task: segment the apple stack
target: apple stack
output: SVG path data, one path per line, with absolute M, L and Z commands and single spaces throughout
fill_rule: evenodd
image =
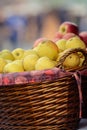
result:
M 85 36 L 79 32 L 79 27 L 74 23 L 66 21 L 67 22 L 62 23 L 59 28 L 52 40 L 43 37 L 38 39 L 33 43 L 32 48 L 29 48 L 26 50 L 22 48 L 16 48 L 12 51 L 5 49 L 0 52 L 0 109 L 0 128 L 7 130 L 13 129 L 11 130 L 22 129 L 20 130 L 29 129 L 34 130 L 38 129 L 45 130 L 53 130 L 51 129 L 60 130 L 73 130 L 77 129 L 81 112 L 81 108 L 82 98 L 80 85 L 82 85 L 82 91 L 84 96 L 83 100 L 86 107 L 87 103 L 86 97 L 87 93 L 87 74 L 83 69 L 85 69 L 87 73 L 87 56 L 86 50 L 87 46 Z M 61 64 L 63 68 L 59 68 Z M 83 74 L 79 77 L 78 74 Z M 82 78 L 82 83 L 81 81 Z
M 62 23 L 59 28 L 57 32 L 56 32 L 53 40 L 47 39 L 49 38 L 44 38 L 44 37 L 36 39 L 32 47 L 27 50 L 25 50 L 21 48 L 16 48 L 13 50 L 12 51 L 5 49 L 0 52 L 0 65 L 1 63 L 0 73 L 5 73 L 20 72 L 36 70 L 40 70 L 49 69 L 53 68 L 57 66 L 62 56 L 66 54 L 64 53 L 70 49 L 80 48 L 86 50 L 87 46 L 87 33 L 85 32 L 79 32 L 79 27 L 74 23 L 67 21 L 63 23 Z M 73 53 L 66 57 L 65 61 L 64 61 L 63 65 L 65 69 L 68 68 L 68 69 L 73 68 L 71 69 L 78 67 L 82 67 L 83 63 L 84 63 L 85 57 L 81 52 L 75 52 L 77 53 Z
M 74 23 L 67 21 L 65 22 L 63 22 L 59 27 L 58 31 L 56 32 L 54 37 L 53 40 L 50 40 L 46 38 L 44 37 L 37 39 L 33 45 L 33 49 L 36 50 L 40 57 L 45 56 L 49 57 L 50 58 L 51 58 L 51 60 L 54 60 L 56 64 L 53 66 L 57 65 L 62 56 L 65 55 L 65 52 L 70 50 L 71 49 L 82 48 L 80 49 L 86 50 L 87 46 L 86 41 L 86 31 L 85 33 L 85 37 L 83 34 L 84 32 L 79 32 L 79 27 Z M 75 52 L 77 53 L 73 53 L 68 56 L 65 60 L 63 64 L 64 67 L 70 69 L 70 68 L 74 69 L 76 67 L 82 67 L 83 63 L 85 59 L 84 55 L 80 52 Z M 53 51 L 54 49 L 56 53 L 56 49 L 57 51 L 57 54 L 55 58 L 52 59 L 51 56 L 50 57 L 47 54 L 47 53 L 50 54 L 50 50 L 51 49 L 51 54 L 52 56 L 54 52 Z M 58 49 L 57 50 L 55 45 L 56 44 L 58 48 Z M 54 44 L 53 46 L 49 45 L 51 44 L 49 43 Z M 52 48 L 48 47 L 46 46 L 51 46 Z M 44 62 L 42 63 L 46 63 L 44 58 Z M 43 67 L 43 68 L 40 69 L 47 69 Z M 47 39 L 48 40 L 48 44 L 47 41 Z M 48 48 L 50 48 L 49 50 Z M 44 47 L 41 47 L 42 46 Z
M 60 25 L 58 30 L 55 35 L 54 40 L 55 41 L 59 40 L 60 39 L 66 39 L 67 40 L 73 37 L 78 36 L 83 42 L 84 40 L 84 42 L 86 45 L 87 48 L 87 31 L 84 31 L 80 32 L 79 29 L 78 25 L 72 22 L 66 21 L 64 22 Z

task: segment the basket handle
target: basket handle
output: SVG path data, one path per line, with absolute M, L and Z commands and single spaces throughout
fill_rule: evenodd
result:
M 87 65 L 87 51 L 85 49 L 77 48 L 72 48 L 67 50 L 66 50 L 60 58 L 56 67 L 58 67 L 64 69 L 63 62 L 65 61 L 66 57 L 73 53 L 81 52 L 84 56 L 85 57 L 82 65 L 85 66 Z

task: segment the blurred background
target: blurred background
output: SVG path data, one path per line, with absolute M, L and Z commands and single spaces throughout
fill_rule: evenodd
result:
M 52 39 L 57 31 L 58 31 L 59 26 L 62 22 L 67 21 L 75 22 L 79 27 L 80 31 L 87 30 L 87 11 L 86 7 L 87 3 L 87 0 L 44 0 L 0 0 L 0 50 L 5 49 L 7 49 L 12 50 L 19 47 L 26 49 L 32 48 L 32 45 L 36 39 L 42 37 L 46 37 L 50 39 Z

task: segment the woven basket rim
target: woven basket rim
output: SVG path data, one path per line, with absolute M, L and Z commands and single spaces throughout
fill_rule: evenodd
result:
M 51 69 L 39 70 L 38 70 L 23 72 L 8 73 L 6 74 L 0 74 L 0 86 L 6 86 L 13 85 L 18 84 L 16 85 L 25 84 L 29 84 L 41 82 L 47 81 L 51 81 L 56 80 L 62 78 L 66 76 L 72 76 L 74 72 L 75 73 L 76 71 L 80 71 L 80 72 L 82 71 L 87 72 L 87 65 L 86 67 L 82 67 L 70 70 L 65 70 L 55 67 Z M 87 73 L 85 73 L 86 74 L 87 76 Z

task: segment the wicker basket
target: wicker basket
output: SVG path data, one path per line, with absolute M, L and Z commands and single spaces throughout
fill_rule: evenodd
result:
M 58 65 L 58 68 L 56 66 L 55 68 L 41 71 L 33 71 L 29 72 L 17 73 L 1 74 L 0 77 L 0 130 L 75 130 L 78 126 L 79 121 L 80 101 L 79 96 L 78 85 L 77 80 L 75 76 L 76 72 L 67 72 L 62 69 L 59 68 L 61 66 L 64 59 L 67 55 L 67 51 L 66 54 L 60 59 L 63 59 L 59 61 L 62 63 Z M 80 49 L 73 49 L 68 52 L 70 53 L 69 54 L 73 52 L 80 51 L 85 55 L 85 59 L 83 67 L 79 69 L 83 71 L 86 67 L 85 61 L 87 61 L 86 54 L 84 50 Z
M 83 81 L 81 86 L 82 90 L 83 101 L 82 108 L 82 116 L 83 118 L 87 118 L 87 70 L 85 74 L 84 72 L 84 75 L 82 77 L 82 81 Z
M 83 64 L 84 64 L 84 66 L 78 69 L 79 68 L 71 69 L 72 70 L 69 69 L 68 71 L 73 71 L 71 72 L 79 71 L 79 73 L 81 77 L 80 76 L 81 80 L 81 90 L 80 90 L 82 93 L 82 103 L 81 108 L 82 106 L 81 110 L 82 108 L 81 113 L 81 117 L 83 118 L 87 118 L 87 51 L 83 52 L 82 52 L 86 59 L 85 60 Z M 73 49 L 72 49 L 69 51 L 64 55 L 63 56 L 60 60 L 60 63 L 58 67 L 61 66 L 63 69 L 63 63 L 66 57 L 70 54 L 71 54 L 72 50 L 74 53 L 75 50 L 75 52 L 80 51 L 84 51 L 79 48 L 77 49 L 76 49 L 73 51 Z

